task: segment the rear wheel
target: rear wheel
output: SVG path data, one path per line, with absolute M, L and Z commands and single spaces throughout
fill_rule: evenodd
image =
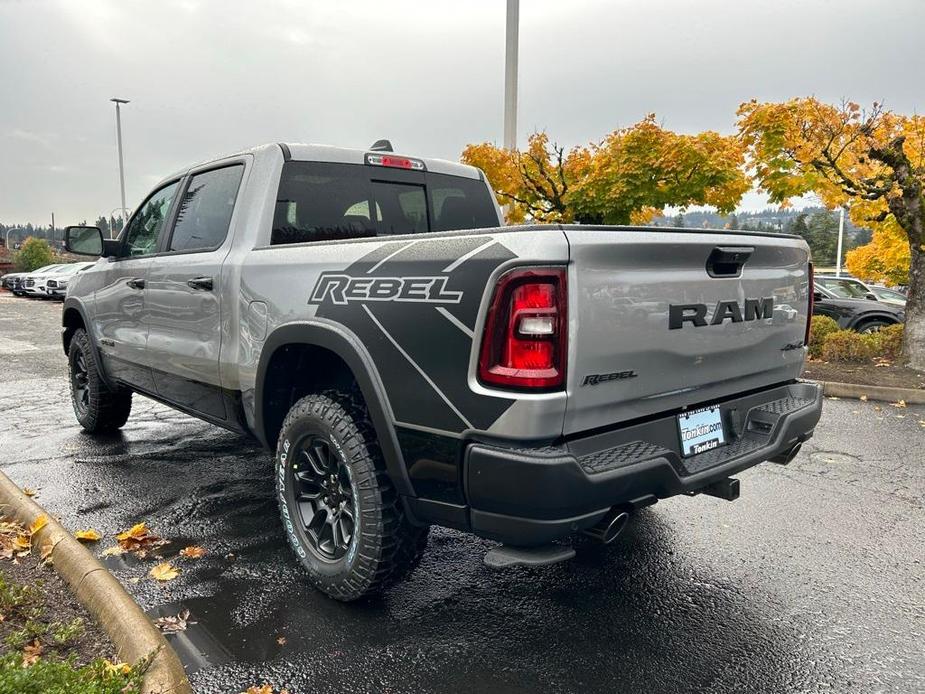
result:
M 345 393 L 334 391 L 323 394 L 312 394 L 301 399 L 292 407 L 283 424 L 277 447 L 276 478 L 278 501 L 288 541 L 306 569 L 312 584 L 335 599 L 348 601 L 379 592 L 408 575 L 418 564 L 425 547 L 429 528 L 413 526 L 405 516 L 399 499 L 387 474 L 366 411 Z
M 85 431 L 95 434 L 113 432 L 125 424 L 130 414 L 132 401 L 131 392 L 125 389 L 111 389 L 102 380 L 89 337 L 84 329 L 77 329 L 71 339 L 68 354 L 70 376 L 69 380 L 72 403 L 76 418 Z
M 892 322 L 876 319 L 863 322 L 859 327 L 857 331 L 863 334 L 866 334 L 878 332 L 883 328 L 893 324 Z

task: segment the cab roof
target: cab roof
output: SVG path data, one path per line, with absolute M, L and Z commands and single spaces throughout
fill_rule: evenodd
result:
M 237 156 L 248 154 L 256 156 L 266 155 L 270 151 L 282 152 L 285 161 L 306 161 L 353 164 L 366 164 L 366 154 L 383 155 L 399 158 L 408 158 L 423 162 L 427 171 L 437 173 L 464 177 L 484 181 L 483 173 L 477 168 L 456 162 L 435 158 L 428 158 L 397 152 L 384 152 L 379 150 L 346 148 L 320 144 L 298 143 L 268 143 L 247 149 L 202 161 L 175 172 L 163 179 L 157 185 L 182 176 L 191 170 Z

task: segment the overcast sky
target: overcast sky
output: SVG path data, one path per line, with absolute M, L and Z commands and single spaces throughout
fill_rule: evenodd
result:
M 302 141 L 362 148 L 385 136 L 402 152 L 456 159 L 467 142 L 502 140 L 504 0 L 30 0 L 0 0 L 0 222 L 47 224 L 53 211 L 58 226 L 106 214 L 120 205 L 112 96 L 132 100 L 122 113 L 128 206 L 133 208 L 158 179 L 188 164 L 268 141 Z M 883 101 L 902 112 L 925 111 L 924 0 L 521 0 L 519 140 L 540 128 L 565 145 L 584 144 L 653 112 L 671 129 L 688 132 L 710 129 L 733 132 L 737 104 L 748 99 L 779 100 L 810 93 L 827 100 Z M 749 195 L 742 206 L 761 207 L 761 196 Z

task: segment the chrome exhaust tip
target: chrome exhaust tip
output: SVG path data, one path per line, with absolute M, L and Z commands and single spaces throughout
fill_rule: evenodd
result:
M 596 525 L 590 528 L 583 530 L 582 534 L 605 545 L 609 544 L 618 537 L 627 525 L 629 518 L 629 514 L 624 510 L 615 507 L 608 512 Z
M 794 446 L 784 453 L 770 459 L 770 461 L 778 464 L 785 465 L 789 464 L 799 453 L 802 447 L 802 442 L 798 442 Z

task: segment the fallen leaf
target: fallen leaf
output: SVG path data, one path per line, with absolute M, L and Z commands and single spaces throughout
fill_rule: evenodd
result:
M 40 640 L 36 638 L 32 643 L 26 645 L 23 649 L 22 667 L 28 667 L 34 664 L 39 658 L 43 652 L 43 648 Z
M 862 401 L 868 401 L 868 396 L 866 395 L 861 395 L 859 399 Z
M 179 555 L 185 558 L 194 559 L 198 559 L 206 554 L 206 550 L 200 546 L 188 546 L 180 550 Z
M 274 694 L 272 687 L 268 684 L 263 684 L 265 685 L 259 686 L 255 685 L 250 687 L 244 692 L 241 694 Z
M 111 674 L 118 674 L 127 675 L 131 673 L 132 667 L 127 663 L 122 662 L 114 663 L 104 659 L 104 663 L 106 671 Z
M 196 622 L 189 620 L 190 613 L 189 610 L 184 610 L 175 616 L 160 617 L 153 622 L 162 633 L 168 634 L 181 632 L 186 630 L 189 624 L 196 624 Z
M 47 525 L 48 521 L 48 517 L 46 515 L 42 514 L 35 519 L 30 525 L 28 529 L 29 534 L 33 535 L 38 532 Z
M 91 542 L 95 542 L 101 540 L 102 536 L 99 532 L 94 529 L 89 529 L 87 530 L 82 530 L 75 532 L 76 539 L 83 541 Z
M 129 579 L 129 582 L 133 584 L 137 584 L 140 582 L 141 578 L 139 577 L 133 577 Z
M 283 636 L 279 636 L 276 640 L 277 644 L 281 646 L 282 646 L 286 645 L 287 641 L 287 639 Z
M 891 405 L 894 407 L 899 408 L 906 408 L 907 406 L 906 402 L 902 399 L 901 399 Z
M 36 495 L 36 491 L 29 487 L 23 487 L 22 490 L 24 494 L 28 497 L 33 497 Z
M 141 522 L 131 527 L 129 530 L 121 532 L 116 535 L 116 538 L 119 542 L 130 539 L 141 539 L 149 534 L 145 522 Z
M 133 526 L 128 530 L 117 534 L 116 537 L 120 547 L 127 551 L 133 552 L 140 558 L 145 558 L 150 550 L 164 545 L 170 542 L 165 540 L 150 532 L 145 523 L 141 522 Z
M 178 569 L 168 562 L 155 565 L 150 571 L 149 576 L 159 581 L 164 582 L 172 580 L 179 576 L 179 569 Z
M 42 546 L 40 550 L 40 561 L 47 563 L 51 563 L 50 558 L 54 548 L 54 544 L 50 541 L 46 541 Z
M 119 556 L 127 552 L 125 549 L 118 545 L 112 546 L 104 550 L 101 554 L 101 556 Z

